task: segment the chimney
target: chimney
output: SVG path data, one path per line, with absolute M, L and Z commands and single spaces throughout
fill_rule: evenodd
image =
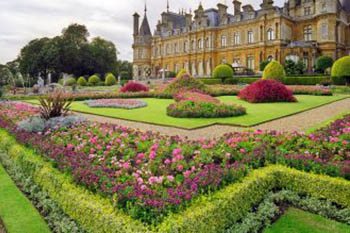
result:
M 225 5 L 220 3 L 218 4 L 217 4 L 219 15 L 219 20 L 220 24 L 226 24 L 223 22 L 225 22 L 224 18 L 225 19 L 227 15 L 227 8 L 229 8 Z
M 133 30 L 133 35 L 136 36 L 139 34 L 139 19 L 140 17 L 138 13 L 135 13 L 133 16 L 134 21 Z
M 186 27 L 190 27 L 192 23 L 192 17 L 193 17 L 191 13 L 186 13 L 185 15 Z
M 234 14 L 235 16 L 240 14 L 241 12 L 241 7 L 242 3 L 240 1 L 236 0 L 233 1 L 234 9 Z

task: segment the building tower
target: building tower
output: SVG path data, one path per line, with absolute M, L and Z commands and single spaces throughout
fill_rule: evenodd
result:
M 139 26 L 139 20 L 140 16 L 136 13 L 133 15 L 134 21 L 134 29 L 133 36 L 134 40 L 133 47 L 133 80 L 145 80 L 149 78 L 151 74 L 151 55 L 152 35 L 149 24 L 147 16 L 147 6 L 145 6 L 144 17 L 140 27 Z

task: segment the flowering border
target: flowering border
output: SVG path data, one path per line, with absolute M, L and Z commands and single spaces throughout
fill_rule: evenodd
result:
M 147 103 L 145 101 L 130 99 L 97 99 L 95 100 L 88 100 L 84 102 L 87 105 L 92 108 L 111 108 L 130 109 L 135 109 L 140 108 L 147 107 Z
M 317 198 L 325 198 L 344 207 L 350 207 L 350 182 L 340 178 L 333 178 L 326 176 L 306 173 L 278 165 L 274 165 L 252 171 L 242 182 L 230 185 L 208 196 L 202 196 L 186 209 L 180 213 L 171 215 L 155 228 L 151 229 L 138 221 L 132 219 L 121 211 L 116 210 L 108 199 L 90 193 L 86 189 L 75 184 L 73 179 L 55 169 L 50 162 L 46 161 L 32 150 L 20 145 L 4 130 L 0 129 L 0 148 L 7 151 L 13 162 L 24 169 L 33 176 L 35 182 L 50 195 L 72 219 L 76 220 L 82 227 L 91 232 L 120 232 L 124 233 L 139 232 L 206 232 L 211 233 L 223 231 L 231 224 L 245 216 L 254 205 L 261 202 L 264 196 L 274 188 L 283 188 L 300 193 L 304 193 Z

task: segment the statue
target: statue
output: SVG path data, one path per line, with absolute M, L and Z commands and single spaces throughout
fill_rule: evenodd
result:
M 39 74 L 37 84 L 39 87 L 39 88 L 43 88 L 44 86 L 44 80 L 42 78 L 40 72 Z

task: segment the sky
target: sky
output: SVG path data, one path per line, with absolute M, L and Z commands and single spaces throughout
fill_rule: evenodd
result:
M 132 15 L 137 11 L 143 18 L 144 10 L 145 0 L 0 0 L 0 65 L 13 60 L 18 56 L 20 49 L 30 41 L 37 38 L 44 37 L 53 37 L 61 34 L 62 29 L 73 23 L 77 23 L 86 25 L 90 33 L 91 38 L 100 36 L 115 43 L 119 53 L 118 58 L 131 61 L 132 57 L 132 44 L 133 22 Z M 169 0 L 170 10 L 177 13 L 181 9 L 196 9 L 201 1 L 205 9 L 215 7 L 217 3 L 223 3 L 229 6 L 228 11 L 233 13 L 233 6 L 231 0 Z M 147 0 L 147 13 L 152 33 L 161 13 L 166 10 L 167 0 Z M 257 9 L 263 0 L 241 0 L 242 4 L 251 4 Z M 285 0 L 275 0 L 275 5 L 282 6 Z

